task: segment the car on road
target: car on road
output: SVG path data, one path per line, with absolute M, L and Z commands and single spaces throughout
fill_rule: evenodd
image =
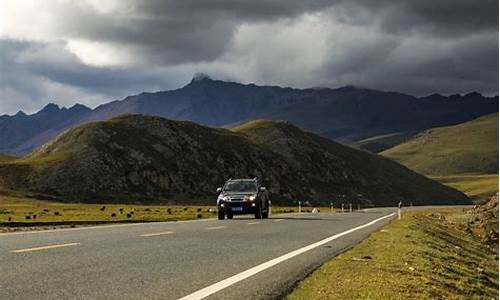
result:
M 228 219 L 232 219 L 234 215 L 247 214 L 253 214 L 256 219 L 268 218 L 269 214 L 269 207 L 270 203 L 269 194 L 265 187 L 261 185 L 257 178 L 252 179 L 230 179 L 225 182 L 224 186 L 217 189 L 218 196 L 217 201 L 218 215 L 218 219 L 223 220 L 227 216 Z

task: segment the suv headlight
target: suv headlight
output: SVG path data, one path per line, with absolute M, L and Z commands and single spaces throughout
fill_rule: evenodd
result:
M 254 201 L 256 199 L 256 195 L 251 195 L 249 196 L 245 196 L 245 200 L 250 201 Z
M 223 201 L 228 201 L 229 199 L 229 197 L 225 196 L 219 196 L 217 200 L 218 202 Z

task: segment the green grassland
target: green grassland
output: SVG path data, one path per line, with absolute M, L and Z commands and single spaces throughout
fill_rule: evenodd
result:
M 141 222 L 172 221 L 212 218 L 216 217 L 216 206 L 176 205 L 110 204 L 63 203 L 22 197 L 6 196 L 0 196 L 0 231 L 8 231 L 25 227 L 32 225 L 43 226 L 44 224 L 57 225 L 89 225 L 99 223 Z M 297 207 L 272 207 L 272 214 L 290 213 L 298 212 Z M 311 208 L 304 208 L 304 211 L 311 210 Z
M 112 222 L 123 221 L 170 221 L 200 218 L 207 218 L 215 216 L 215 207 L 207 206 L 152 205 L 110 204 L 95 204 L 63 203 L 25 198 L 20 198 L 4 196 L 0 196 L 0 227 L 2 223 L 13 223 L 20 222 L 24 223 L 63 222 L 83 222 L 106 221 Z
M 303 299 L 498 299 L 498 246 L 490 247 L 480 242 L 478 238 L 461 229 L 475 216 L 462 208 L 416 211 L 404 213 L 402 220 L 395 221 L 354 248 L 327 263 L 300 284 L 286 299 L 292 300 Z
M 0 153 L 0 163 L 3 162 L 7 162 L 15 160 L 17 158 L 14 156 L 8 155 Z
M 468 196 L 476 203 L 482 203 L 496 193 L 499 189 L 499 176 L 496 174 L 489 175 L 467 175 L 445 176 L 435 176 L 431 178 L 444 184 L 463 192 Z
M 498 149 L 499 144 L 498 137 L 498 112 L 467 122 L 452 126 L 432 129 L 425 131 L 409 141 L 384 151 L 380 154 L 396 161 L 421 174 L 436 176 L 445 176 L 461 174 L 498 174 Z

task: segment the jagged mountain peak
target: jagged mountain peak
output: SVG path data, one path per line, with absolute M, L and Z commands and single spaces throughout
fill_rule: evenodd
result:
M 21 117 L 19 116 L 27 116 L 27 115 L 24 111 L 20 110 L 13 116 Z
M 39 113 L 49 113 L 56 112 L 60 110 L 60 108 L 57 104 L 50 102 L 52 103 L 49 103 L 38 112 Z
M 90 111 L 92 110 L 88 107 L 84 105 L 78 103 L 76 104 L 75 104 L 68 109 L 71 111 Z
M 201 72 L 197 72 L 199 73 L 195 73 L 192 78 L 190 83 L 206 80 L 213 80 L 208 74 Z

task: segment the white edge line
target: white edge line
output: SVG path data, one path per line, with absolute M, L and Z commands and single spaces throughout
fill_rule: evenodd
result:
M 216 226 L 214 227 L 207 227 L 206 230 L 214 230 L 219 229 L 226 228 L 226 226 Z
M 174 232 L 172 231 L 168 231 L 164 232 L 159 232 L 143 234 L 139 235 L 142 237 L 149 237 L 163 235 L 174 234 Z
M 250 222 L 245 224 L 250 225 L 260 224 L 260 222 Z
M 334 240 L 358 230 L 368 227 L 384 219 L 389 218 L 395 215 L 395 213 L 391 213 L 391 214 L 381 217 L 363 225 L 356 227 L 329 237 L 304 247 L 293 251 L 261 264 L 242 272 L 204 288 L 178 299 L 180 300 L 197 300 L 202 299 L 247 278 L 287 260 Z
M 35 251 L 51 249 L 65 247 L 78 245 L 81 243 L 68 243 L 64 244 L 60 244 L 50 245 L 38 247 L 21 249 L 13 250 L 9 251 L 12 253 L 21 253 Z

